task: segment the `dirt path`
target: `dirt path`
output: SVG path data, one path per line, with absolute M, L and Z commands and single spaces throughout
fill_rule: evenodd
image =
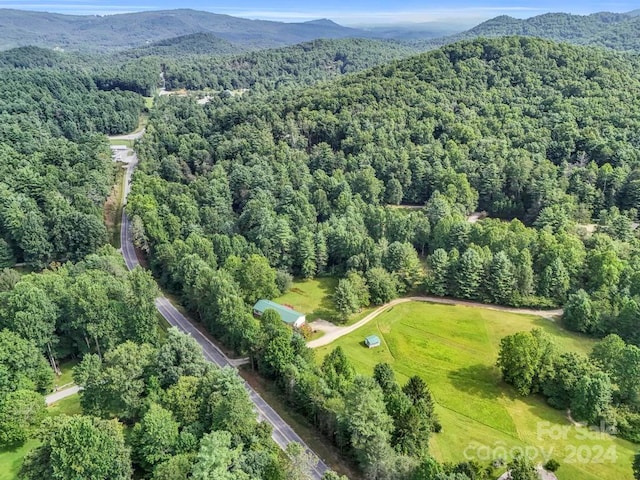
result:
M 480 303 L 455 299 L 427 296 L 419 296 L 417 297 L 409 297 L 396 299 L 380 307 L 362 319 L 351 326 L 341 327 L 322 321 L 313 322 L 311 325 L 314 329 L 325 332 L 325 335 L 317 339 L 307 343 L 307 347 L 315 348 L 327 345 L 341 337 L 354 331 L 366 324 L 391 307 L 403 303 L 416 301 L 452 305 L 458 305 L 472 307 L 477 307 L 512 313 L 534 315 L 543 317 L 552 320 L 557 316 L 562 316 L 563 309 L 549 310 L 543 310 L 507 307 Z

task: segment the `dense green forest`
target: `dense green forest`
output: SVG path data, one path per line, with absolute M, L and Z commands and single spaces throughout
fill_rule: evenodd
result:
M 104 134 L 132 131 L 163 72 L 169 88 L 252 89 L 249 96 L 214 95 L 206 105 L 179 96 L 157 96 L 145 137 L 136 145 L 141 162 L 127 204 L 134 240 L 157 278 L 215 338 L 240 355 L 247 355 L 250 367 L 277 385 L 289 405 L 305 417 L 369 478 L 384 480 L 459 480 L 496 478 L 494 466 L 471 463 L 440 465 L 431 458 L 428 439 L 442 428 L 428 384 L 415 375 L 401 386 L 388 364 L 377 364 L 373 377 L 359 376 L 340 347 L 318 363 L 304 341 L 310 331 L 289 329 L 272 310 L 255 319 L 251 308 L 256 300 L 286 293 L 293 277 L 339 276 L 333 300 L 341 318 L 405 294 L 424 293 L 512 306 L 564 307 L 563 326 L 601 339 L 589 357 L 559 353 L 552 340 L 536 330 L 504 338 L 497 366 L 520 395 L 540 394 L 555 408 L 570 409 L 575 420 L 612 425 L 628 440 L 640 441 L 640 333 L 640 242 L 636 231 L 640 201 L 640 64 L 634 56 L 520 37 L 466 41 L 399 61 L 411 52 L 401 45 L 367 40 L 316 41 L 282 49 L 220 57 L 203 57 L 200 47 L 219 43 L 215 37 L 197 35 L 83 63 L 83 57 L 28 47 L 0 54 L 0 161 L 0 268 L 22 262 L 43 271 L 22 276 L 10 268 L 0 271 L 0 437 L 0 445 L 20 445 L 37 435 L 39 446 L 26 458 L 20 478 L 208 478 L 293 480 L 308 475 L 310 458 L 294 444 L 283 456 L 271 441 L 269 429 L 257 422 L 248 396 L 235 372 L 207 366 L 195 341 L 174 331 L 159 330 L 154 301 L 158 292 L 152 276 L 140 268 L 127 272 L 117 251 L 107 245 L 101 210 L 115 174 Z M 45 418 L 41 403 L 61 359 L 83 358 L 74 371 L 85 416 Z M 533 466 L 517 458 L 510 468 L 529 472 Z M 484 210 L 489 218 L 471 223 L 469 214 Z M 177 59 L 175 45 L 190 51 Z
M 0 81 L 4 87 L 0 95 L 0 114 L 11 117 L 10 124 L 18 119 L 27 117 L 45 132 L 57 137 L 63 136 L 71 140 L 76 140 L 89 133 L 117 134 L 133 130 L 137 125 L 139 115 L 144 107 L 143 99 L 131 92 L 117 91 L 106 92 L 98 89 L 93 78 L 78 72 L 62 71 L 58 69 L 17 69 L 5 68 L 0 70 Z
M 211 57 L 195 56 L 189 59 L 165 59 L 164 71 L 168 89 L 197 89 L 212 88 L 218 90 L 248 88 L 259 91 L 271 90 L 290 85 L 304 85 L 358 71 L 411 55 L 416 50 L 397 42 L 356 39 L 345 40 L 318 40 L 289 47 L 255 52 L 232 56 Z
M 196 55 L 202 55 L 211 56 L 218 55 L 235 54 L 245 50 L 237 46 L 210 33 L 203 33 L 205 32 L 179 36 L 158 41 L 146 46 L 120 52 L 114 55 L 121 57 L 128 57 L 135 58 L 149 56 L 174 57 L 180 57 Z
M 35 436 L 40 444 L 27 455 L 19 475 L 20 479 L 87 478 L 121 479 L 144 478 L 175 480 L 180 478 L 281 479 L 304 478 L 311 466 L 307 453 L 295 445 L 291 445 L 285 458 L 271 439 L 270 429 L 263 423 L 258 423 L 242 381 L 233 369 L 219 369 L 205 362 L 200 346 L 191 338 L 173 329 L 165 333 L 160 327 L 154 302 L 158 292 L 150 273 L 139 268 L 127 271 L 118 252 L 109 246 L 79 262 L 55 266 L 42 272 L 22 276 L 7 268 L 0 273 L 0 449 L 16 448 Z M 46 416 L 43 395 L 50 392 L 60 359 L 83 358 L 74 370 L 74 381 L 84 388 L 80 397 L 83 415 Z
M 633 222 L 637 218 L 638 137 L 640 81 L 635 58 L 534 39 L 513 37 L 460 43 L 312 88 L 245 98 L 215 98 L 205 107 L 185 98 L 161 98 L 138 150 L 143 162 L 128 203 L 136 244 L 146 252 L 163 285 L 180 294 L 185 305 L 219 339 L 239 353 L 250 354 L 254 367 L 281 387 L 289 402 L 306 416 L 369 475 L 378 472 L 378 478 L 433 478 L 425 438 L 440 427 L 431 409 L 427 385 L 416 401 L 395 383 L 356 377 L 341 351 L 334 352 L 319 370 L 298 334 L 273 319 L 254 320 L 250 308 L 255 300 L 286 290 L 289 276 L 311 277 L 328 273 L 342 276 L 335 295 L 336 308 L 345 316 L 370 304 L 383 304 L 403 293 L 419 291 L 509 305 L 553 306 L 566 304 L 565 325 L 575 330 L 601 336 L 613 332 L 630 344 L 640 345 L 637 332 L 640 257 Z M 607 409 L 627 438 L 636 438 L 638 408 L 630 392 L 611 397 Z M 554 385 L 565 390 L 564 402 L 549 400 L 558 409 L 571 402 L 573 385 Z M 620 372 L 594 365 L 595 374 L 619 381 Z M 484 209 L 492 218 L 470 224 L 466 215 Z M 597 423 L 600 415 L 578 407 L 578 419 Z M 383 425 L 364 440 L 360 425 Z M 424 205 L 424 210 L 397 208 L 403 204 Z M 580 225 L 595 223 L 595 233 Z
M 90 76 L 64 68 L 38 68 L 0 68 L 0 81 L 3 86 L 0 99 L 0 267 L 12 266 L 18 261 L 40 269 L 52 261 L 79 260 L 105 243 L 106 232 L 102 219 L 102 206 L 113 184 L 115 170 L 104 134 L 122 133 L 135 129 L 145 101 L 136 93 L 120 91 L 100 91 Z M 41 62 L 47 55 L 41 51 L 33 51 L 25 59 L 28 64 Z
M 601 12 L 588 15 L 574 15 L 563 13 L 549 13 L 525 19 L 518 19 L 507 16 L 500 16 L 487 21 L 465 32 L 437 40 L 446 43 L 463 39 L 514 35 L 538 37 L 581 45 L 590 45 L 625 51 L 640 52 L 640 40 L 636 34 L 640 25 L 640 16 L 636 10 L 628 13 Z

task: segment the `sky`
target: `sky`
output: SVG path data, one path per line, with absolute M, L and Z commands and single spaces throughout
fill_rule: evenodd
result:
M 0 0 L 0 8 L 11 8 L 73 14 L 93 14 L 100 15 L 164 9 L 189 8 L 249 18 L 283 21 L 304 21 L 321 18 L 329 18 L 344 25 L 438 22 L 457 23 L 476 23 L 502 14 L 524 18 L 544 13 L 561 11 L 578 14 L 585 14 L 602 11 L 626 12 L 640 7 L 640 1 L 547 0 L 450 0 L 446 1 L 412 0 L 323 0 L 319 2 L 308 2 L 304 0 L 223 0 L 219 1 L 197 0 Z

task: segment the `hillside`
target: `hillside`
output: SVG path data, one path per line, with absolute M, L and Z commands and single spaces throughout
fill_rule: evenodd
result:
M 238 353 L 258 351 L 256 369 L 279 386 L 290 407 L 300 413 L 357 463 L 364 475 L 387 468 L 402 479 L 415 478 L 398 469 L 396 450 L 415 457 L 425 450 L 430 430 L 451 459 L 462 458 L 466 445 L 445 440 L 457 427 L 469 434 L 469 411 L 482 423 L 535 444 L 536 417 L 565 425 L 568 407 L 578 422 L 617 424 L 622 437 L 640 441 L 638 390 L 640 366 L 637 320 L 640 315 L 640 242 L 631 229 L 640 205 L 640 119 L 638 61 L 628 54 L 520 37 L 467 41 L 295 91 L 279 89 L 265 95 L 213 96 L 203 105 L 188 97 L 159 97 L 151 113 L 147 133 L 138 145 L 140 163 L 127 204 L 127 214 L 137 226 L 136 244 L 151 253 L 151 265 L 164 287 L 174 292 L 209 332 Z M 571 356 L 556 364 L 536 362 L 553 349 L 538 334 L 522 333 L 526 345 L 515 363 L 533 366 L 526 390 L 516 384 L 501 365 L 503 377 L 517 389 L 494 388 L 499 379 L 493 359 L 505 333 L 503 315 L 495 316 L 497 329 L 488 344 L 486 327 L 454 328 L 449 311 L 440 319 L 454 335 L 446 339 L 442 327 L 434 331 L 445 350 L 433 342 L 423 350 L 444 359 L 457 378 L 404 370 L 401 364 L 418 367 L 420 350 L 407 346 L 416 355 L 403 357 L 389 341 L 395 371 L 405 379 L 416 372 L 438 395 L 458 404 L 465 415 L 464 426 L 452 414 L 412 416 L 410 438 L 379 414 L 400 418 L 381 398 L 359 418 L 360 400 L 377 387 L 346 374 L 351 353 L 373 357 L 387 349 L 365 350 L 361 331 L 352 350 L 335 351 L 320 368 L 284 335 L 270 333 L 282 321 L 264 314 L 258 326 L 251 324 L 250 309 L 258 298 L 277 298 L 291 281 L 291 277 L 337 276 L 334 291 L 326 291 L 342 320 L 361 310 L 414 292 L 511 306 L 564 307 L 563 325 L 575 331 L 602 336 L 612 332 L 631 344 L 629 365 Z M 363 456 L 360 444 L 344 444 L 335 429 L 340 418 L 358 418 L 359 425 L 388 425 L 372 434 L 383 456 Z M 406 336 L 419 340 L 435 318 L 421 309 L 411 326 L 409 311 L 394 307 Z M 629 478 L 628 453 L 617 471 L 610 465 L 584 465 L 582 478 Z M 481 339 L 482 346 L 457 365 L 449 351 L 462 339 Z M 541 396 L 512 408 L 514 400 L 539 391 L 558 412 L 545 408 Z M 493 217 L 470 224 L 466 216 L 479 209 Z M 597 232 L 587 235 L 575 224 L 598 221 Z M 548 365 L 553 383 L 532 383 Z M 559 479 L 576 479 L 575 471 L 563 464 Z M 583 393 L 599 382 L 597 402 Z M 517 408 L 536 408 L 536 415 L 524 418 Z M 470 315 L 464 310 L 459 326 L 469 326 Z M 475 440 L 492 439 L 482 426 Z M 466 379 L 486 379 L 480 390 Z M 471 388 L 467 397 L 449 387 Z M 380 328 L 383 342 L 391 338 L 388 329 Z M 307 301 L 309 318 L 319 308 Z M 420 210 L 401 208 L 405 204 L 426 206 Z M 617 395 L 611 382 L 622 386 Z M 490 402 L 481 396 L 490 389 Z
M 217 90 L 228 89 L 249 88 L 253 90 L 269 90 L 286 85 L 296 85 L 309 84 L 362 70 L 408 56 L 417 52 L 408 46 L 397 42 L 363 39 L 336 39 L 334 40 L 317 40 L 296 45 L 229 56 L 193 56 L 185 59 L 176 57 L 164 60 L 165 78 L 169 89 L 185 88 L 190 89 L 212 88 Z
M 334 160 L 316 160 L 330 171 L 341 169 L 355 174 L 364 165 L 371 166 L 380 181 L 394 183 L 393 194 L 377 187 L 375 197 L 379 202 L 384 197 L 405 203 L 424 204 L 436 190 L 445 191 L 449 175 L 464 175 L 450 195 L 464 210 L 485 209 L 490 215 L 535 222 L 547 206 L 571 217 L 588 219 L 613 206 L 626 210 L 637 206 L 635 180 L 640 164 L 637 132 L 640 127 L 640 110 L 635 100 L 640 94 L 640 81 L 632 57 L 517 36 L 501 39 L 464 42 L 384 66 L 293 95 L 277 93 L 268 98 L 210 112 L 212 119 L 196 128 L 203 138 L 218 138 L 210 151 L 224 160 L 226 148 L 236 153 L 235 139 L 248 137 L 245 131 L 257 131 L 275 145 L 285 141 L 305 155 L 319 149 Z M 615 183 L 604 180 L 603 175 L 614 175 Z M 370 188 L 359 184 L 354 190 Z M 264 151 L 263 144 L 253 150 Z
M 70 50 L 97 51 L 112 51 L 143 46 L 165 39 L 197 33 L 210 33 L 233 44 L 240 49 L 256 49 L 283 46 L 321 38 L 367 37 L 371 35 L 362 31 L 344 27 L 329 21 L 316 21 L 301 23 L 286 23 L 245 19 L 224 15 L 185 9 L 134 13 L 103 16 L 78 16 L 6 9 L 0 9 L 0 49 L 31 45 Z
M 219 55 L 239 53 L 244 49 L 211 33 L 200 32 L 161 40 L 145 46 L 117 53 L 118 57 L 168 56 L 171 57 L 179 57 L 187 55 Z
M 626 13 L 620 13 L 602 12 L 584 16 L 561 13 L 549 13 L 525 19 L 518 19 L 507 16 L 500 16 L 489 20 L 465 32 L 452 36 L 439 39 L 429 44 L 445 44 L 464 39 L 513 35 L 532 36 L 567 42 L 579 45 L 591 45 L 626 51 L 640 51 L 640 37 L 637 33 L 640 29 L 640 17 L 637 10 Z

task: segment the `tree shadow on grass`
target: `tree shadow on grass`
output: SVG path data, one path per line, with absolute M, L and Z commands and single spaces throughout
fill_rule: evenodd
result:
M 309 316 L 311 321 L 318 319 L 322 319 L 335 324 L 343 323 L 343 322 L 335 309 L 335 305 L 333 299 L 333 295 L 335 286 L 331 277 L 327 277 L 318 279 L 319 283 L 319 288 L 322 293 L 322 298 L 319 305 L 311 315 Z
M 453 370 L 448 373 L 448 377 L 454 387 L 458 390 L 479 398 L 490 399 L 495 399 L 505 394 L 500 387 L 500 380 L 496 376 L 496 370 L 494 367 L 482 364 L 477 364 L 471 366 Z

